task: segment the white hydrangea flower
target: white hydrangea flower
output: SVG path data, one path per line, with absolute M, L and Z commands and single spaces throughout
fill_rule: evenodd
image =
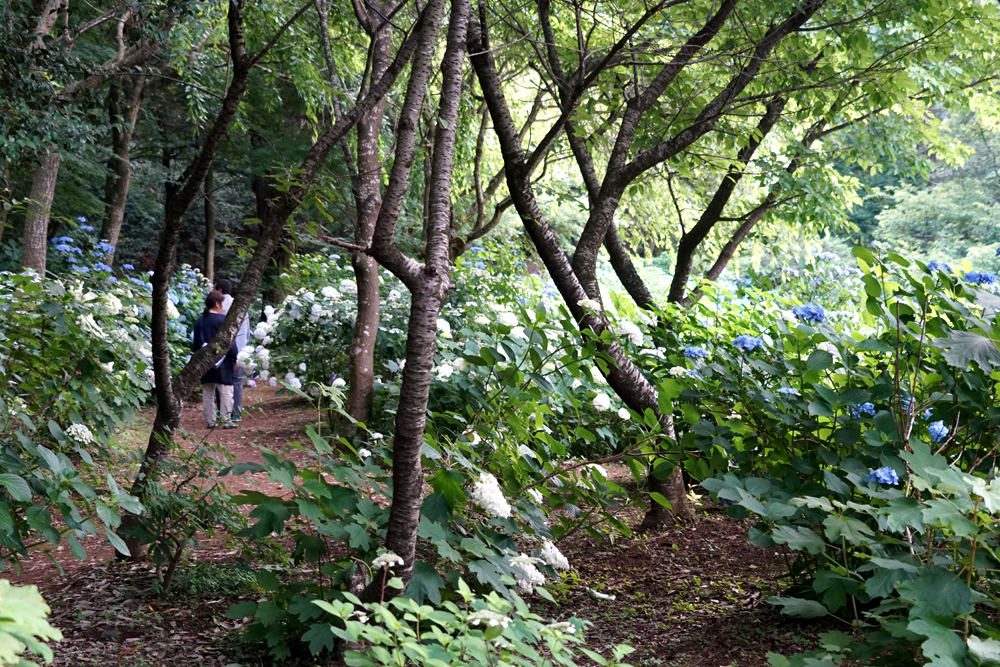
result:
M 584 466 L 584 470 L 587 471 L 592 470 L 600 473 L 600 474 L 604 479 L 608 479 L 608 475 L 606 470 L 602 465 L 598 464 L 591 463 Z
M 66 434 L 75 441 L 81 444 L 89 444 L 93 442 L 94 438 L 92 433 L 86 425 L 76 423 L 78 424 L 73 424 L 66 429 Z
M 333 380 L 332 386 L 338 388 L 346 386 L 346 380 L 343 378 L 339 377 Z
M 877 251 L 884 252 L 889 250 L 890 246 L 887 242 L 877 241 L 872 241 L 872 248 Z
M 688 375 L 688 369 L 684 367 L 680 366 L 675 366 L 669 369 L 669 374 L 674 377 L 683 377 Z
M 357 286 L 355 282 L 349 279 L 343 279 L 340 284 L 340 288 L 344 293 L 353 294 L 357 294 Z
M 301 362 L 298 366 L 298 370 L 303 373 L 307 371 L 307 366 L 305 362 Z
M 322 307 L 318 303 L 314 303 L 310 309 L 309 320 L 314 323 L 318 322 L 322 314 Z
M 467 623 L 471 626 L 477 626 L 498 627 L 507 628 L 510 623 L 510 618 L 492 610 L 479 610 L 468 614 L 466 618 Z
M 528 337 L 523 326 L 516 326 L 512 328 L 510 335 L 513 338 L 517 338 L 527 340 Z
M 100 299 L 102 308 L 109 316 L 117 316 L 122 311 L 123 305 L 119 298 L 112 294 L 105 294 Z
M 600 411 L 607 411 L 611 406 L 611 401 L 609 396 L 604 393 L 599 393 L 592 401 L 594 408 Z
M 301 320 L 304 314 L 300 307 L 296 304 L 292 304 L 289 314 L 292 319 L 296 321 Z
M 148 368 L 143 371 L 143 379 L 148 383 L 155 388 L 155 374 L 153 369 Z
M 627 408 L 623 407 L 617 412 L 619 418 L 628 422 L 631 418 L 631 414 Z
M 376 432 L 371 432 L 373 433 L 370 433 L 369 439 L 373 441 L 377 441 L 383 439 L 384 435 L 380 433 Z
M 311 302 L 315 301 L 315 295 L 314 293 L 310 291 L 306 291 L 303 295 L 303 299 L 307 302 Z
M 268 336 L 270 332 L 268 326 L 264 322 L 258 323 L 253 332 L 253 336 L 258 339 L 263 339 Z
M 543 561 L 552 567 L 557 570 L 568 570 L 570 567 L 568 560 L 556 546 L 553 542 L 546 540 L 543 545 L 540 554 Z
M 442 380 L 447 380 L 452 376 L 454 372 L 454 368 L 449 364 L 441 364 L 436 370 L 438 377 Z
M 475 318 L 475 323 L 481 326 L 488 326 L 492 323 L 489 318 L 483 315 L 480 315 Z
M 167 311 L 167 316 L 169 320 L 175 320 L 179 318 L 180 314 L 178 310 L 175 305 L 171 301 L 167 301 L 166 307 Z
M 373 560 L 372 565 L 373 570 L 381 570 L 387 567 L 391 569 L 394 565 L 400 565 L 404 564 L 404 560 L 395 553 L 387 551 L 379 555 Z
M 624 321 L 619 323 L 618 330 L 619 334 L 627 339 L 634 345 L 642 345 L 644 341 L 644 337 L 640 328 L 635 324 L 629 321 Z
M 363 448 L 359 450 L 358 451 L 358 455 L 361 460 L 369 458 L 373 454 L 368 450 Z
M 541 504 L 544 499 L 543 495 L 538 489 L 534 488 L 530 488 L 525 491 L 532 499 L 536 504 Z
M 483 472 L 475 483 L 470 496 L 472 501 L 489 515 L 499 518 L 510 518 L 511 508 L 497 480 L 492 474 Z
M 452 361 L 452 365 L 456 371 L 461 372 L 466 372 L 469 368 L 469 364 L 463 357 L 457 357 Z
M 547 628 L 552 631 L 559 631 L 564 632 L 568 634 L 576 634 L 576 626 L 569 622 L 556 622 L 548 624 Z
M 269 380 L 269 383 L 271 387 L 278 387 L 278 382 L 277 378 L 272 376 Z
M 267 381 L 271 379 L 269 370 L 262 370 L 259 374 L 260 379 L 263 381 Z
M 516 576 L 519 590 L 528 594 L 532 593 L 534 587 L 545 583 L 544 575 L 539 571 L 535 565 L 539 560 L 522 553 L 520 555 L 511 557 L 509 562 L 512 568 L 519 571 Z
M 578 302 L 578 306 L 580 306 L 584 311 L 595 314 L 601 312 L 601 306 L 599 302 L 595 300 L 591 299 L 583 299 Z
M 518 325 L 519 321 L 517 317 L 513 312 L 508 311 L 505 311 L 498 313 L 497 322 L 502 325 L 509 327 L 514 327 Z
M 326 286 L 322 288 L 321 293 L 324 298 L 331 299 L 337 299 L 340 297 L 340 293 L 332 286 Z
M 840 359 L 841 355 L 839 351 L 836 346 L 832 343 L 828 341 L 822 341 L 817 347 L 822 350 L 826 351 L 832 355 L 834 359 Z
M 436 324 L 437 330 L 443 334 L 447 335 L 451 333 L 451 328 L 450 323 L 446 320 L 441 318 L 437 318 Z
M 781 313 L 781 318 L 786 322 L 796 322 L 797 318 L 795 314 L 790 310 L 783 310 Z
M 98 361 L 98 367 L 104 372 L 109 374 L 113 372 L 114 366 L 114 362 L 102 363 Z
M 389 301 L 398 301 L 401 297 L 401 293 L 397 290 L 394 289 L 389 291 L 388 298 Z

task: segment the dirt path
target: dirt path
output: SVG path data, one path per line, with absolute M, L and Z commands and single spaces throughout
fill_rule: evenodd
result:
M 315 414 L 307 403 L 300 399 L 276 395 L 277 390 L 270 387 L 246 388 L 244 395 L 245 415 L 239 429 L 206 429 L 200 403 L 186 403 L 182 414 L 181 427 L 190 436 L 184 447 L 192 448 L 201 440 L 222 445 L 234 458 L 234 463 L 262 462 L 259 446 L 290 455 L 291 460 L 302 460 L 303 454 L 287 447 L 287 442 L 304 440 L 306 426 L 315 421 Z M 24 573 L 3 575 L 16 584 L 36 584 L 44 595 L 48 588 L 61 586 L 83 571 L 114 559 L 114 550 L 105 539 L 92 537 L 84 542 L 87 553 L 87 560 L 74 560 L 67 545 L 62 544 L 48 551 L 34 551 L 23 563 Z M 227 476 L 221 479 L 232 495 L 249 488 L 276 495 L 282 495 L 283 487 L 268 480 L 265 473 L 236 476 Z M 153 411 L 146 410 L 138 415 L 133 427 L 123 434 L 122 448 L 143 448 L 147 440 Z M 193 556 L 199 560 L 218 550 L 219 544 L 210 542 L 195 550 Z

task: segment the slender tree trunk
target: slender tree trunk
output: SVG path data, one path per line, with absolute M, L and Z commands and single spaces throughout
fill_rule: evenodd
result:
M 53 146 L 47 152 L 40 154 L 29 197 L 30 201 L 25 220 L 24 227 L 22 265 L 44 275 L 46 268 L 46 259 L 48 227 L 61 160 L 61 155 L 58 149 Z
M 357 289 L 357 310 L 349 356 L 349 390 L 345 411 L 355 419 L 364 422 L 369 421 L 374 395 L 374 353 L 380 318 L 379 268 L 374 258 L 360 251 L 352 251 L 352 265 L 355 273 Z M 357 123 L 357 168 L 353 183 L 356 212 L 354 244 L 364 248 L 370 247 L 381 208 L 382 167 L 379 155 L 379 137 L 384 116 L 385 104 L 384 99 Z M 382 77 L 391 59 L 391 27 L 384 19 L 393 9 L 395 1 L 378 7 L 368 17 L 372 33 L 370 78 L 374 81 Z
M 3 170 L 0 174 L 0 242 L 2 242 L 4 234 L 6 222 L 9 212 L 10 201 L 12 194 L 10 185 L 8 181 L 9 170 L 7 165 L 4 165 Z
M 206 176 L 204 184 L 204 208 L 205 230 L 204 257 L 204 265 L 203 272 L 210 282 L 214 281 L 216 225 L 214 201 L 214 169 L 210 169 Z
M 144 80 L 141 76 L 132 86 L 130 91 L 124 90 L 125 76 L 112 84 L 108 99 L 109 115 L 112 128 L 112 154 L 108 164 L 108 174 L 105 185 L 105 211 L 100 238 L 117 249 L 130 185 L 131 168 L 130 161 L 130 145 L 138 115 Z M 130 93 L 123 106 L 122 97 L 125 92 Z M 113 252 L 107 263 L 111 264 L 113 260 Z

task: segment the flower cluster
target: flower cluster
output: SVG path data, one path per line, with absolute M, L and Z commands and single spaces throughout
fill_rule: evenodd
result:
M 826 316 L 826 311 L 821 307 L 810 303 L 803 306 L 796 306 L 792 308 L 792 312 L 799 320 L 809 324 L 818 324 L 823 322 Z
M 849 407 L 849 412 L 853 418 L 858 419 L 862 417 L 862 415 L 874 416 L 876 412 L 874 406 L 871 402 L 865 402 L 865 403 L 854 405 Z
M 866 483 L 870 483 L 876 481 L 882 484 L 897 486 L 899 483 L 899 479 L 895 470 L 890 467 L 886 466 L 880 468 L 871 470 L 867 475 L 865 479 Z
M 945 440 L 949 434 L 949 430 L 942 420 L 939 420 L 931 423 L 928 427 L 929 432 L 933 443 L 939 443 Z
M 640 328 L 632 322 L 628 321 L 623 321 L 618 324 L 618 329 L 619 335 L 623 336 L 634 345 L 642 345 L 644 341 L 644 337 Z
M 927 264 L 927 270 L 931 272 L 940 271 L 950 272 L 952 271 L 951 267 L 947 263 L 935 261 L 932 261 Z
M 509 617 L 491 610 L 479 610 L 468 614 L 466 621 L 470 626 L 474 626 L 498 627 L 507 628 L 511 621 Z
M 91 444 L 94 439 L 93 434 L 85 424 L 76 423 L 69 426 L 66 430 L 66 434 L 71 438 L 80 444 L 84 445 Z
M 544 543 L 540 553 L 542 560 L 556 570 L 568 570 L 570 567 L 568 560 L 554 544 L 547 539 Z
M 528 594 L 532 593 L 535 586 L 539 586 L 545 583 L 544 575 L 537 569 L 536 564 L 539 560 L 522 553 L 517 556 L 510 557 L 510 566 L 516 571 L 516 577 L 519 590 L 523 593 Z
M 763 339 L 744 334 L 739 336 L 733 341 L 733 345 L 744 352 L 751 352 L 756 349 L 763 347 Z
M 396 565 L 404 565 L 404 559 L 393 552 L 387 551 L 378 555 L 372 562 L 372 570 L 379 571 L 385 568 L 391 568 Z
M 689 346 L 683 350 L 684 356 L 693 359 L 703 359 L 709 357 L 709 352 L 705 348 L 697 346 Z
M 964 279 L 971 283 L 979 285 L 992 285 L 998 282 L 998 278 L 994 273 L 971 271 L 965 274 Z
M 511 514 L 511 508 L 497 480 L 492 474 L 484 472 L 479 477 L 473 486 L 470 496 L 472 501 L 489 515 L 498 518 L 509 518 Z

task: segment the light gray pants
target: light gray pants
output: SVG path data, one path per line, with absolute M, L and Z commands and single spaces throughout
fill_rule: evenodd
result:
M 241 415 L 243 408 L 243 389 L 246 373 L 245 367 L 241 364 L 234 370 L 233 381 L 233 409 L 232 413 L 234 417 Z
M 205 383 L 202 385 L 203 393 L 203 408 L 205 419 L 207 424 L 215 424 L 216 420 L 215 415 L 215 403 L 214 399 L 216 389 L 218 389 L 220 396 L 220 415 L 223 423 L 228 423 L 231 419 L 231 415 L 233 407 L 233 386 L 213 383 Z

